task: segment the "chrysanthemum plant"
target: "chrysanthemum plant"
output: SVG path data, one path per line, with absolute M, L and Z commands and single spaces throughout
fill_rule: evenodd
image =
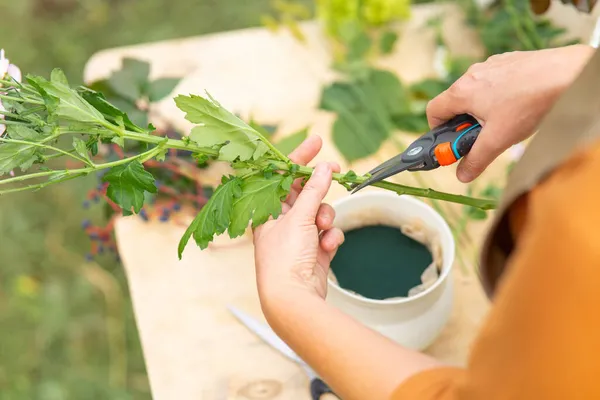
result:
M 106 100 L 102 93 L 86 87 L 72 88 L 61 70 L 55 69 L 48 80 L 42 77 L 29 75 L 22 81 L 18 70 L 2 56 L 0 63 L 0 94 L 3 135 L 0 139 L 0 176 L 0 195 L 36 189 L 104 171 L 103 180 L 108 198 L 122 209 L 124 215 L 139 213 L 148 193 L 157 193 L 155 177 L 144 167 L 147 162 L 161 162 L 170 150 L 190 151 L 196 159 L 225 162 L 232 166 L 233 174 L 222 177 L 222 182 L 188 227 L 179 245 L 179 257 L 192 236 L 202 250 L 218 235 L 227 232 L 232 239 L 242 235 L 250 224 L 255 227 L 265 223 L 269 217 L 278 217 L 281 212 L 281 202 L 288 194 L 293 180 L 310 178 L 313 168 L 295 164 L 258 129 L 245 122 L 223 107 L 209 95 L 178 95 L 174 100 L 187 119 L 196 125 L 186 138 L 177 139 L 155 135 L 153 125 L 139 126 L 123 111 Z M 406 186 L 384 181 L 374 185 L 398 193 L 459 203 L 486 210 L 495 208 L 495 201 L 435 191 L 431 189 Z M 103 143 L 113 143 L 124 149 L 135 147 L 134 154 L 114 161 L 97 162 L 98 146 Z M 333 180 L 346 187 L 365 181 L 369 176 L 348 172 L 333 174 Z M 70 160 L 57 169 L 48 167 L 47 161 L 55 159 Z M 8 176 L 14 171 L 17 176 Z

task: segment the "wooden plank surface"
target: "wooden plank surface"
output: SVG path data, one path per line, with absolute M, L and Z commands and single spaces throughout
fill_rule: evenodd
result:
M 128 278 L 154 399 L 309 399 L 308 382 L 302 370 L 264 344 L 227 313 L 226 306 L 232 304 L 262 319 L 255 286 L 252 245 L 250 234 L 234 241 L 221 237 L 207 250 L 201 251 L 193 245 L 188 246 L 182 261 L 177 260 L 176 247 L 190 217 L 168 223 L 144 222 L 135 217 L 119 219 L 116 226 L 119 249 Z M 286 33 L 273 34 L 264 29 L 252 29 L 110 50 L 99 53 L 90 60 L 86 69 L 86 82 L 103 77 L 119 66 L 122 56 L 133 56 L 151 61 L 154 76 L 186 75 L 176 93 L 202 93 L 205 88 L 226 107 L 245 116 L 252 115 L 260 122 L 280 124 L 280 135 L 310 124 L 312 133 L 324 137 L 325 145 L 317 160 L 343 160 L 329 139 L 333 116 L 317 109 L 321 87 L 336 77 L 329 69 L 330 59 L 326 43 L 316 23 L 307 23 L 303 27 L 309 42 L 303 46 Z M 440 337 L 426 352 L 451 363 L 464 364 L 469 346 L 489 306 L 481 290 L 474 271 L 474 263 L 480 239 L 485 231 L 487 222 L 471 224 L 466 234 L 473 240 L 461 238 L 458 250 L 468 261 L 466 267 L 455 265 L 456 290 L 454 310 L 450 321 Z M 428 18 L 442 11 L 448 16 L 445 28 L 453 52 L 476 55 L 481 49 L 472 33 L 460 25 L 459 15 L 453 6 L 415 6 L 413 19 L 399 27 L 401 38 L 395 53 L 379 61 L 381 66 L 398 72 L 405 81 L 414 81 L 434 75 L 433 62 L 435 48 L 433 34 L 423 25 Z M 464 194 L 465 187 L 456 180 L 451 167 L 421 175 L 432 188 Z M 190 126 L 171 100 L 165 100 L 153 110 L 156 119 L 166 119 L 184 130 Z M 363 172 L 398 152 L 393 143 L 387 143 L 376 156 L 352 165 L 341 163 L 343 168 Z M 486 181 L 503 179 L 506 157 L 502 157 L 479 181 L 482 187 Z M 327 200 L 332 201 L 348 194 L 341 186 L 335 184 Z M 221 177 L 223 166 L 207 171 L 206 179 L 215 182 Z M 416 185 L 415 174 L 402 174 L 398 182 Z M 400 140 L 407 144 L 415 136 L 399 135 Z M 590 31 L 592 25 L 588 20 L 585 31 Z M 454 216 L 461 208 L 452 206 Z

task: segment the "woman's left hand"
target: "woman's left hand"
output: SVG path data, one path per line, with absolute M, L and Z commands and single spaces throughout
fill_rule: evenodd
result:
M 319 163 L 302 189 L 299 179 L 295 182 L 289 196 L 283 204 L 282 214 L 277 219 L 269 221 L 256 229 L 254 233 L 255 259 L 258 289 L 263 307 L 272 300 L 277 303 L 284 297 L 303 295 L 317 296 L 324 299 L 327 291 L 327 279 L 330 262 L 344 239 L 342 231 L 332 226 L 335 215 L 332 207 L 322 202 L 330 187 L 332 180 L 332 172 L 339 172 L 339 165 L 332 163 Z M 322 141 L 318 136 L 313 136 L 304 141 L 289 157 L 295 163 L 304 165 L 311 161 L 321 149 Z

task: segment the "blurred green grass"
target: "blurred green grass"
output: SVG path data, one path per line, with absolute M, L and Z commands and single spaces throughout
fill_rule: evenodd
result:
M 0 400 L 125 399 L 150 399 L 149 385 L 125 276 L 121 264 L 108 255 L 91 262 L 84 260 L 90 244 L 80 225 L 84 219 L 98 220 L 103 217 L 100 206 L 85 211 L 81 206 L 87 190 L 96 185 L 95 176 L 31 193 L 21 193 L 0 198 Z M 240 1 L 236 0 L 144 0 L 2 0 L 0 4 L 0 47 L 5 48 L 10 59 L 25 71 L 48 76 L 53 67 L 62 67 L 73 83 L 81 83 L 84 64 L 95 51 L 112 47 L 240 28 L 258 25 L 261 15 L 269 10 L 269 0 Z

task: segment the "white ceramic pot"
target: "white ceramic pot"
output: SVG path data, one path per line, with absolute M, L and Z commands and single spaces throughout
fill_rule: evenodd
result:
M 445 221 L 435 210 L 425 203 L 409 196 L 399 196 L 390 192 L 369 191 L 346 197 L 333 204 L 336 214 L 336 225 L 344 230 L 372 224 L 373 219 L 384 220 L 386 225 L 397 226 L 404 223 L 409 223 L 416 219 L 420 220 L 431 235 L 437 235 L 442 251 L 442 268 L 439 278 L 432 286 L 412 297 L 386 300 L 373 300 L 356 295 L 340 287 L 330 278 L 328 284 L 327 301 L 364 324 L 406 347 L 417 350 L 422 350 L 429 346 L 438 336 L 449 319 L 453 302 L 453 281 L 451 272 L 455 256 L 455 242 L 449 227 Z

